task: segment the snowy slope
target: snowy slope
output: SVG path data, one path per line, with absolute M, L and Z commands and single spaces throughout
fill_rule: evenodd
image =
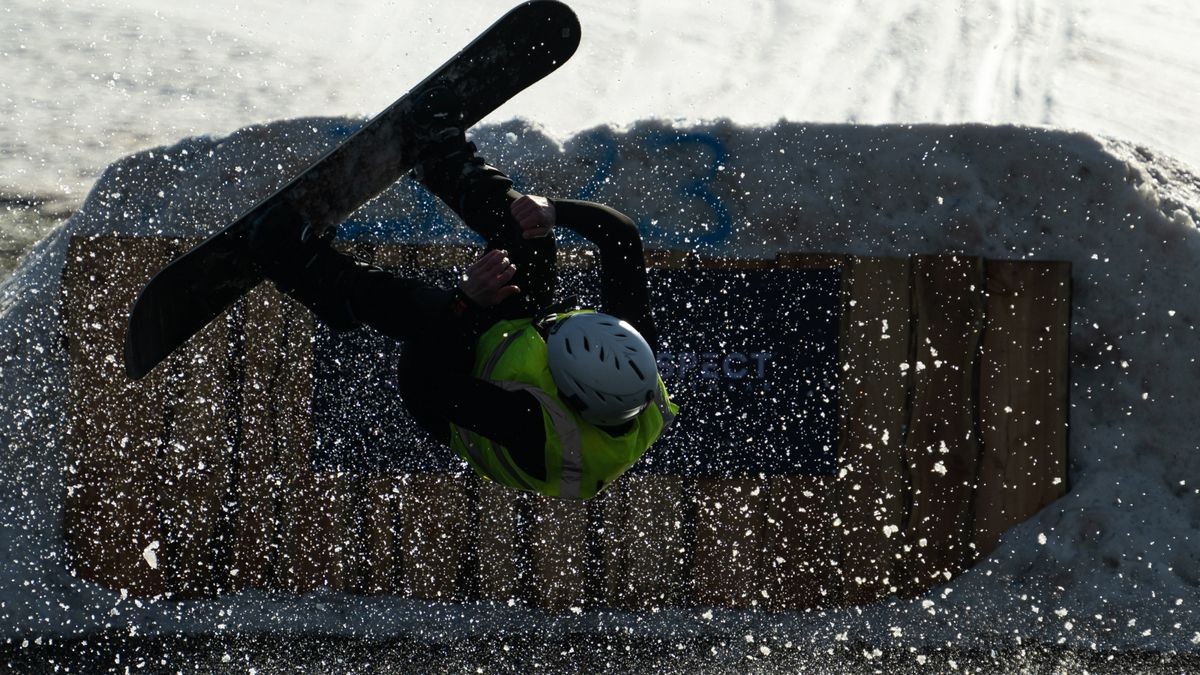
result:
M 697 247 L 712 253 L 767 256 L 790 250 L 899 256 L 952 250 L 998 258 L 1067 259 L 1074 264 L 1070 494 L 1011 532 L 988 560 L 927 597 L 867 609 L 796 615 L 676 612 L 650 617 L 585 615 L 552 621 L 506 607 L 432 608 L 406 601 L 324 596 L 310 603 L 252 594 L 216 602 L 136 605 L 70 578 L 62 564 L 59 503 L 64 484 L 65 355 L 56 345 L 57 286 L 68 234 L 199 232 L 231 215 L 282 180 L 274 171 L 230 171 L 269 156 L 299 167 L 329 142 L 329 131 L 345 121 L 313 119 L 252 128 L 225 139 L 197 139 L 123 160 L 108 172 L 77 216 L 44 241 L 0 292 L 0 407 L 15 417 L 2 431 L 5 451 L 0 474 L 0 537 L 10 549 L 0 559 L 0 626 L 8 635 L 73 634 L 113 626 L 139 632 L 201 630 L 217 621 L 236 629 L 387 635 L 403 631 L 469 633 L 482 626 L 569 631 L 623 623 L 658 634 L 744 633 L 821 648 L 847 640 L 886 647 L 993 646 L 1059 642 L 1070 646 L 1191 650 L 1199 643 L 1200 499 L 1200 430 L 1191 395 L 1200 343 L 1195 327 L 1200 293 L 1193 276 L 1200 257 L 1200 180 L 1183 165 L 1144 148 L 1079 134 L 1006 126 L 869 126 L 780 124 L 764 128 L 721 123 L 679 128 L 648 121 L 620 131 L 601 127 L 559 143 L 540 130 L 516 121 L 483 129 L 476 137 L 485 154 L 549 195 L 589 195 L 643 218 L 651 245 Z M 350 230 L 389 229 L 402 238 L 455 238 L 451 222 L 443 230 L 407 231 L 397 216 L 414 211 L 411 191 L 402 185 L 359 215 Z M 678 189 L 713 168 L 709 189 L 718 200 L 688 199 Z M 610 181 L 596 177 L 597 157 L 611 157 Z
M 559 137 L 601 124 L 623 125 L 649 118 L 698 120 L 724 118 L 748 124 L 800 121 L 879 123 L 1009 123 L 1047 125 L 1130 139 L 1200 166 L 1200 141 L 1192 114 L 1200 107 L 1200 65 L 1193 46 L 1200 42 L 1200 6 L 1175 0 L 744 0 L 734 3 L 712 0 L 572 0 L 585 32 L 580 51 L 554 78 L 500 109 L 490 120 L 534 119 Z M 282 0 L 215 0 L 203 3 L 162 3 L 155 0 L 83 0 L 69 3 L 7 0 L 0 7 L 0 193 L 72 193 L 77 204 L 103 169 L 123 155 L 190 135 L 228 132 L 248 124 L 303 115 L 374 115 L 501 14 L 508 4 L 482 0 L 443 2 L 345 0 L 301 4 Z

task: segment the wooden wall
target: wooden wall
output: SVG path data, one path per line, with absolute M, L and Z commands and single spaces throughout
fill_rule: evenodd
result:
M 297 593 L 318 589 L 448 600 L 475 598 L 517 602 L 556 611 L 588 607 L 722 606 L 779 610 L 867 603 L 891 594 L 915 594 L 947 579 L 996 547 L 1001 533 L 1066 492 L 1070 268 L 1068 263 L 991 261 L 961 256 L 920 256 L 909 259 L 787 255 L 772 261 L 714 261 L 658 251 L 647 256 L 653 266 L 832 266 L 842 271 L 840 444 L 837 475 L 722 479 L 630 474 L 589 503 L 574 503 L 517 493 L 466 475 L 355 475 L 314 470 L 311 414 L 313 321 L 306 311 L 264 284 L 140 383 L 126 380 L 120 356 L 128 307 L 149 274 L 191 243 L 159 238 L 98 237 L 73 241 L 64 274 L 64 333 L 71 358 L 71 462 L 63 529 L 78 575 L 141 596 L 205 597 L 255 587 Z M 391 248 L 361 251 L 382 261 L 428 267 L 463 258 L 464 252 Z

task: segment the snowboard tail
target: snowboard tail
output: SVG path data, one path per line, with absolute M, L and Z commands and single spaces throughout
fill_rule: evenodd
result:
M 124 348 L 127 376 L 140 380 L 160 362 L 264 279 L 261 272 L 251 259 L 245 241 L 258 217 L 280 201 L 304 218 L 302 224 L 315 236 L 344 221 L 359 207 L 390 186 L 415 164 L 423 140 L 408 122 L 415 102 L 433 87 L 451 87 L 463 104 L 463 124 L 469 128 L 522 90 L 551 73 L 571 57 L 580 42 L 579 22 L 570 8 L 556 0 L 530 0 L 508 12 L 450 60 L 306 170 L 230 224 L 165 267 L 147 283 L 132 307 Z

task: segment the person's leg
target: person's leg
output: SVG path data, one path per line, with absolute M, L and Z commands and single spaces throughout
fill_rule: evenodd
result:
M 424 125 L 426 134 L 435 140 L 422 154 L 412 174 L 423 186 L 445 203 L 472 229 L 484 239 L 488 250 L 501 249 L 507 251 L 518 272 L 513 282 L 523 293 L 499 311 L 503 316 L 514 315 L 517 307 L 531 313 L 552 304 L 556 291 L 556 249 L 553 237 L 525 240 L 510 212 L 510 205 L 522 195 L 512 188 L 512 181 L 501 171 L 477 155 L 475 145 L 466 140 L 454 96 L 444 90 L 436 90 L 418 105 L 416 124 Z
M 527 240 L 521 236 L 520 229 L 510 211 L 511 204 L 522 195 L 509 187 L 500 190 L 501 183 L 492 176 L 486 176 L 477 181 L 467 179 L 463 184 L 459 215 L 468 226 L 484 238 L 488 249 L 504 249 L 517 270 L 512 283 L 521 288 L 522 293 L 497 311 L 503 316 L 528 316 L 547 307 L 554 301 L 557 289 L 556 245 L 553 236 Z
M 420 340 L 405 343 L 399 370 L 399 385 L 404 406 L 417 424 L 439 442 L 449 446 L 451 423 L 471 430 L 504 446 L 520 468 L 532 476 L 545 481 L 546 471 L 544 455 L 545 440 L 543 414 L 540 405 L 534 397 L 525 392 L 507 390 L 469 374 L 473 359 L 469 349 L 464 355 L 461 345 Z
M 248 242 L 252 254 L 267 278 L 274 282 L 279 290 L 306 306 L 333 331 L 345 331 L 367 325 L 392 338 L 403 341 L 418 339 L 441 341 L 445 336 L 474 331 L 495 321 L 485 310 L 459 316 L 453 310 L 454 291 L 432 286 L 418 279 L 402 277 L 338 251 L 331 246 L 329 236 L 306 241 L 300 238 L 302 219 L 284 206 L 268 212 L 250 233 Z
M 304 239 L 303 218 L 285 202 L 279 202 L 263 213 L 248 234 L 247 243 L 250 253 L 266 278 L 274 282 L 279 291 L 303 304 L 335 331 L 349 330 L 358 326 L 349 305 L 349 299 L 342 291 L 348 279 L 361 271 L 359 262 L 334 250 L 330 245 L 332 230 L 321 237 Z

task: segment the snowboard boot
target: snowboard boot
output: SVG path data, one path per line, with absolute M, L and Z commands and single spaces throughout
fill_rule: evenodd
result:
M 425 144 L 418 154 L 417 161 L 410 175 L 465 219 L 469 200 L 474 192 L 485 191 L 503 195 L 512 187 L 512 181 L 501 171 L 476 154 L 477 147 L 466 139 L 461 101 L 453 90 L 445 86 L 436 86 L 415 103 L 411 121 Z
M 359 325 L 342 293 L 351 271 L 364 265 L 332 248 L 333 229 L 318 236 L 312 236 L 303 217 L 283 201 L 267 209 L 255 222 L 247 237 L 247 245 L 253 259 L 267 278 L 274 282 L 279 291 L 296 300 L 308 308 L 335 331 L 351 330 Z

